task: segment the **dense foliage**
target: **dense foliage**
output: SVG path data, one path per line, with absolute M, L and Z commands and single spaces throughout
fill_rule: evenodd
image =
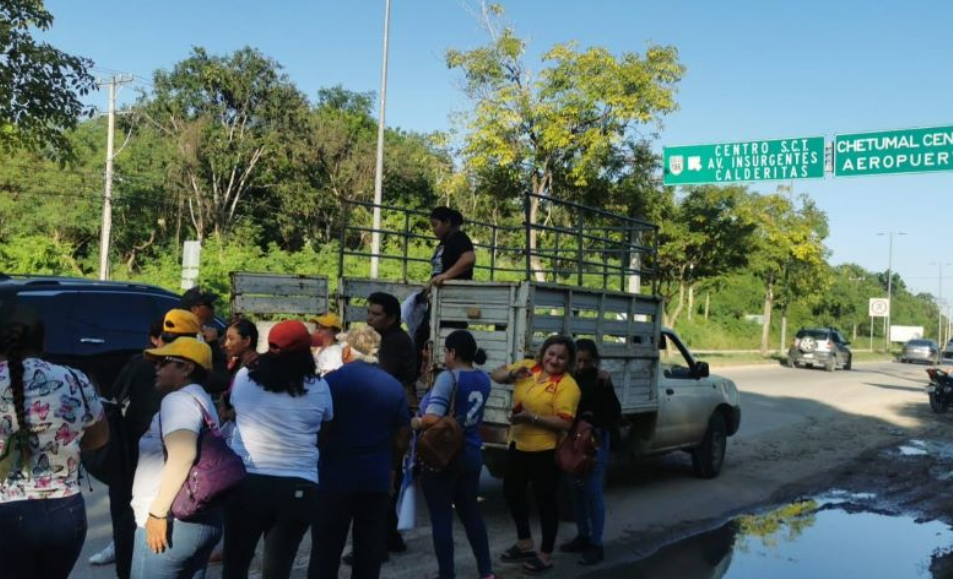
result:
M 470 219 L 502 226 L 498 231 L 475 223 L 468 228 L 477 244 L 520 245 L 525 212 L 523 192 L 536 192 L 530 220 L 553 228 L 575 226 L 577 217 L 551 200 L 573 201 L 659 224 L 656 286 L 666 301 L 665 323 L 676 327 L 694 347 L 777 349 L 784 325 L 788 340 L 800 325 L 834 325 L 857 340 L 883 329 L 867 317 L 867 299 L 886 294 L 886 275 L 849 264 L 832 267 L 827 261 L 827 217 L 805 195 L 757 194 L 742 186 L 670 188 L 661 185 L 659 161 L 645 129 L 676 108 L 675 91 L 684 71 L 674 47 L 650 46 L 643 55 L 559 44 L 544 54 L 538 74 L 524 61 L 524 43 L 510 28 L 499 25 L 500 9 L 483 12 L 490 40 L 484 48 L 447 51 L 447 65 L 461 75 L 474 108 L 465 116 L 458 150 L 445 134 L 422 134 L 397 128 L 387 129 L 384 186 L 385 204 L 418 212 L 384 211 L 384 228 L 410 235 L 384 234 L 385 253 L 412 259 L 406 270 L 396 258 L 381 262 L 385 278 L 425 281 L 433 246 L 425 211 L 438 203 L 458 207 Z M 370 212 L 363 204 L 372 199 L 376 132 L 372 95 L 329 86 L 310 99 L 283 73 L 280 64 L 251 48 L 216 56 L 196 47 L 186 60 L 153 75 L 153 88 L 120 116 L 120 129 L 130 137 L 115 161 L 112 276 L 178 288 L 183 240 L 203 240 L 200 283 L 227 295 L 230 270 L 339 275 L 339 248 L 347 247 L 344 274 L 367 276 Z M 106 133 L 105 119 L 91 119 L 68 130 L 0 143 L 0 272 L 92 276 L 97 271 Z M 925 326 L 928 336 L 936 333 L 938 312 L 931 295 L 912 295 L 895 274 L 893 323 Z M 518 253 L 497 254 L 495 279 L 517 279 L 524 258 Z M 542 235 L 529 241 L 536 247 L 578 254 L 583 248 Z M 84 62 L 58 55 L 74 72 L 73 97 L 86 90 Z M 48 25 L 38 3 L 16 2 L 38 26 Z M 71 87 L 54 81 L 46 96 L 73 112 L 60 92 Z M 41 121 L 45 129 L 70 128 L 70 121 L 59 117 Z M 18 116 L 16 131 L 28 131 L 34 111 Z M 585 284 L 602 282 L 597 268 L 585 270 Z M 62 167 L 54 151 L 71 151 L 72 163 Z M 549 280 L 576 281 L 574 276 L 555 272 Z M 481 248 L 478 260 L 487 266 L 492 252 Z M 11 131 L 9 121 L 0 116 L 0 133 Z M 607 263 L 618 256 L 586 256 Z M 8 84 L 15 88 L 28 79 L 17 77 Z M 477 279 L 489 279 L 489 271 L 480 270 Z

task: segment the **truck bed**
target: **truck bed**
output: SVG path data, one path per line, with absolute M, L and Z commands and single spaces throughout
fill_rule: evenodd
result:
M 557 334 L 591 338 L 598 344 L 603 360 L 602 367 L 610 373 L 625 414 L 657 410 L 658 402 L 654 384 L 658 359 L 657 339 L 660 326 L 660 299 L 649 296 L 532 282 L 489 282 L 455 281 L 435 289 L 432 299 L 431 333 L 442 341 L 453 331 L 465 323 L 489 357 L 484 369 L 491 371 L 498 366 L 534 356 L 546 337 Z M 507 417 L 512 407 L 512 386 L 494 384 L 484 415 L 485 423 L 508 424 Z

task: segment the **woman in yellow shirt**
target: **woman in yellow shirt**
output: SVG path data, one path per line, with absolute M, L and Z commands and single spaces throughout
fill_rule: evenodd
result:
M 511 441 L 507 459 L 507 469 L 504 479 L 504 494 L 517 529 L 517 543 L 501 555 L 503 561 L 512 563 L 523 562 L 523 571 L 530 574 L 541 574 L 553 568 L 551 559 L 558 528 L 557 493 L 559 473 L 555 460 L 556 449 L 562 435 L 572 427 L 580 397 L 580 390 L 571 375 L 576 360 L 575 342 L 570 338 L 557 335 L 548 338 L 543 344 L 536 359 L 523 361 L 496 369 L 491 376 L 497 383 L 514 384 L 510 435 Z M 542 539 L 539 550 L 535 550 L 529 524 L 529 514 L 526 490 L 532 484 L 540 516 Z

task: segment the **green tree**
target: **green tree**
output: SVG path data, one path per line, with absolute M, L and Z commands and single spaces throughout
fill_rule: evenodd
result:
M 697 286 L 739 270 L 747 265 L 751 242 L 758 227 L 754 210 L 754 196 L 743 186 L 704 186 L 687 189 L 686 194 L 675 202 L 661 221 L 658 273 L 661 294 L 666 304 L 664 324 L 673 327 L 684 306 L 686 292 L 693 292 Z
M 53 23 L 53 16 L 45 9 L 43 0 L 0 0 L 0 152 L 9 153 L 13 148 L 22 147 L 35 151 L 48 147 L 55 157 L 68 161 L 72 156 L 71 144 L 65 133 L 75 127 L 79 118 L 92 112 L 91 108 L 82 104 L 79 99 L 96 85 L 87 69 L 93 64 L 90 60 L 63 52 L 46 43 L 36 41 L 31 34 L 34 30 L 47 31 Z
M 372 115 L 373 94 L 351 92 L 340 85 L 320 90 L 317 104 L 307 116 L 304 128 L 289 137 L 277 163 L 273 164 L 275 188 L 270 200 L 276 206 L 272 216 L 264 218 L 276 226 L 265 228 L 280 235 L 273 239 L 290 249 L 309 243 L 323 243 L 337 236 L 343 217 L 341 207 L 344 199 L 371 202 L 373 195 L 377 121 Z M 384 187 L 384 204 L 409 208 L 429 207 L 453 172 L 452 161 L 443 144 L 442 135 L 425 135 L 393 128 L 385 131 Z
M 602 48 L 579 49 L 572 43 L 556 45 L 543 55 L 544 69 L 536 76 L 524 64 L 525 42 L 502 22 L 502 7 L 484 5 L 483 23 L 491 39 L 487 45 L 470 51 L 447 50 L 447 65 L 464 73 L 464 93 L 475 102 L 475 109 L 466 117 L 468 128 L 463 156 L 480 189 L 513 200 L 528 191 L 540 197 L 531 197 L 529 221 L 538 223 L 541 197 L 574 199 L 579 191 L 610 188 L 599 186 L 608 176 L 605 170 L 638 140 L 638 128 L 658 121 L 660 116 L 675 110 L 674 90 L 684 71 L 674 47 L 649 46 L 644 56 L 629 52 L 617 56 Z M 535 249 L 536 235 L 530 237 L 530 250 Z M 542 270 L 538 262 L 533 269 Z
M 785 307 L 794 300 L 810 297 L 816 299 L 828 286 L 826 255 L 827 251 L 823 243 L 827 235 L 827 217 L 810 199 L 802 198 L 800 207 L 796 207 L 787 197 L 779 194 L 771 194 L 761 197 L 756 208 L 759 227 L 753 239 L 752 251 L 749 257 L 752 271 L 762 280 L 764 289 L 762 337 L 760 347 L 762 354 L 767 354 L 771 325 L 771 316 L 776 304 Z
M 211 233 L 221 235 L 227 232 L 245 202 L 257 192 L 260 199 L 277 185 L 262 178 L 268 174 L 264 167 L 303 123 L 307 110 L 307 101 L 282 71 L 280 65 L 254 49 L 246 47 L 228 56 L 212 56 L 201 48 L 194 48 L 192 54 L 169 72 L 160 70 L 154 74 L 154 93 L 140 101 L 139 107 L 150 123 L 174 140 L 177 151 L 174 176 L 187 201 L 188 214 L 199 240 Z
M 43 257 L 41 263 L 60 263 L 64 268 L 61 273 L 80 275 L 87 273 L 92 264 L 88 260 L 98 249 L 102 197 L 103 139 L 97 137 L 105 131 L 103 118 L 82 123 L 77 129 L 65 134 L 74 159 L 70 166 L 61 166 L 43 153 L 22 149 L 13 150 L 0 166 L 0 244 L 17 244 L 19 240 L 29 240 L 22 249 L 49 255 L 51 251 L 63 251 L 62 255 L 52 262 Z M 49 237 L 49 243 L 34 246 L 34 237 Z M 23 272 L 23 265 L 4 270 Z M 41 270 L 50 274 L 50 267 L 42 266 Z

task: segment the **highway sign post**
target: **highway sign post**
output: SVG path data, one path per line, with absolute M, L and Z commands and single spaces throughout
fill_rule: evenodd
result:
M 890 299 L 886 298 L 869 298 L 870 332 L 870 350 L 873 351 L 873 318 L 878 317 L 886 318 L 889 317 L 890 311 Z
M 886 174 L 944 171 L 953 171 L 953 126 L 918 128 L 840 135 L 835 135 L 834 146 L 834 177 Z
M 890 308 L 890 301 L 886 298 L 869 298 L 869 313 L 870 317 L 885 317 L 889 316 Z
M 808 137 L 785 139 L 741 142 L 718 144 L 665 147 L 663 152 L 664 184 L 671 185 L 782 180 L 820 178 L 824 177 L 824 137 Z

